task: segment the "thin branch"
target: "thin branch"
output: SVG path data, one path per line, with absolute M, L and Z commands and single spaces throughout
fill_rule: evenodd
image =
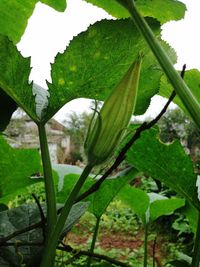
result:
M 87 256 L 98 259 L 103 260 L 104 260 L 111 263 L 112 264 L 114 264 L 118 266 L 125 267 L 129 267 L 131 266 L 124 263 L 117 260 L 116 260 L 104 255 L 96 253 L 92 253 L 88 251 L 78 250 L 74 249 L 70 246 L 67 246 L 63 244 L 65 246 L 63 247 L 60 246 L 56 248 L 59 249 L 59 250 L 73 253 L 75 257 L 73 257 L 73 261 L 74 260 L 81 257 L 82 256 Z
M 42 229 L 43 237 L 43 241 L 45 241 L 46 237 L 46 219 L 41 205 L 38 198 L 37 197 L 33 192 L 32 195 L 38 207 L 40 214 L 42 226 L 41 225 Z
M 29 226 L 25 228 L 18 230 L 9 235 L 5 237 L 0 238 L 0 246 L 4 246 L 5 243 L 11 239 L 19 235 L 32 230 L 37 228 L 41 228 L 42 227 L 42 223 L 41 221 L 37 223 Z
M 145 122 L 137 129 L 136 130 L 133 136 L 125 146 L 124 146 L 115 160 L 112 166 L 105 172 L 103 176 L 86 191 L 82 194 L 76 199 L 76 203 L 84 199 L 88 196 L 97 191 L 106 178 L 125 160 L 127 152 L 134 143 L 136 140 L 140 138 L 142 132 L 147 130 L 153 127 L 160 119 L 163 116 L 167 109 L 170 104 L 173 100 L 176 95 L 175 91 L 173 89 L 173 91 L 167 102 L 161 111 L 156 117 L 156 118 L 149 122 L 150 123 Z M 185 73 L 186 66 L 184 63 L 181 73 L 181 77 L 183 78 Z
M 39 243 L 27 242 L 17 240 L 16 242 L 7 242 L 2 245 L 5 246 L 16 246 L 17 243 L 17 246 L 44 246 L 44 243 L 38 242 Z

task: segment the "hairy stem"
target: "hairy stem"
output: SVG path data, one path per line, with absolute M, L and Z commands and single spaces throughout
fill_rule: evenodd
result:
M 54 185 L 53 179 L 52 170 L 49 152 L 46 134 L 45 127 L 43 124 L 38 124 L 39 136 L 41 152 L 43 168 L 45 187 L 46 198 L 47 210 L 47 242 L 56 224 L 57 218 L 56 205 L 56 201 Z
M 62 209 L 55 227 L 46 246 L 44 250 L 43 257 L 40 267 L 45 267 L 50 266 L 53 262 L 53 256 L 55 253 L 56 248 L 59 238 L 60 235 L 64 227 L 66 220 L 78 194 L 79 194 L 80 190 L 92 169 L 92 166 L 88 165 L 87 165 L 84 170 L 79 179 L 72 190 L 68 198 L 65 203 L 64 207 Z
M 91 245 L 90 249 L 90 253 L 93 253 L 94 251 L 96 241 L 99 229 L 99 226 L 101 217 L 99 217 L 96 219 L 96 223 L 94 231 Z M 88 258 L 87 267 L 90 267 L 91 263 L 91 257 Z
M 198 222 L 196 234 L 193 253 L 192 259 L 192 263 L 191 266 L 194 267 L 199 267 L 200 263 L 200 212 L 198 212 Z
M 138 11 L 135 5 L 135 0 L 116 0 L 121 4 L 127 8 L 130 13 L 135 24 L 147 42 L 157 59 L 174 88 L 174 89 L 180 98 L 190 114 L 193 119 L 200 129 L 200 104 L 191 92 L 185 83 L 180 77 L 178 73 L 173 66 L 173 64 L 155 36 L 151 29 L 143 18 Z

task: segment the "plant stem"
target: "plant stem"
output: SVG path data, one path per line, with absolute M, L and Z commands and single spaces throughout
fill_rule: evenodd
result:
M 193 254 L 192 258 L 192 262 L 191 266 L 194 267 L 199 267 L 200 261 L 200 212 L 198 212 L 198 222 L 196 234 L 195 239 Z
M 90 249 L 90 253 L 93 253 L 94 251 L 96 241 L 99 229 L 99 226 L 101 217 L 97 217 L 96 219 L 96 223 L 94 231 L 91 245 Z M 87 267 L 90 267 L 91 263 L 91 257 L 88 258 Z
M 143 18 L 138 11 L 135 5 L 134 0 L 116 0 L 121 4 L 127 8 L 130 13 L 135 24 L 143 36 L 146 40 L 151 49 L 164 71 L 169 80 L 188 111 L 195 122 L 200 129 L 200 104 L 191 92 L 185 83 L 181 78 L 178 73 L 173 66 L 173 64 L 155 36 L 151 29 Z
M 59 217 L 58 218 L 56 225 L 44 250 L 42 262 L 41 261 L 40 267 L 45 267 L 50 266 L 53 262 L 53 256 L 55 252 L 59 237 L 64 227 L 66 220 L 78 194 L 79 194 L 80 190 L 92 169 L 92 166 L 88 165 L 87 165 L 83 171 L 79 179 L 72 190 L 62 209 Z
M 146 267 L 147 267 L 148 250 L 148 223 L 145 223 L 144 228 L 144 235 L 145 233 L 144 240 L 144 257 L 143 266 Z
M 156 251 L 156 247 L 157 237 L 155 237 L 153 245 L 153 267 L 155 267 L 155 263 Z
M 46 133 L 45 129 L 45 125 L 41 124 L 38 124 L 39 137 L 40 143 L 41 152 L 43 168 L 45 187 L 46 198 L 47 210 L 47 242 L 56 224 L 57 218 L 56 205 L 56 201 L 54 185 L 53 179 L 52 170 L 49 152 L 48 146 Z

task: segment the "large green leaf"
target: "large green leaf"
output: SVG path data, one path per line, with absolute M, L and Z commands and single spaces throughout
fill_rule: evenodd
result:
M 91 202 L 90 206 L 89 207 L 89 211 L 94 214 L 97 218 L 100 218 L 106 210 L 106 209 L 111 202 L 121 189 L 129 182 L 134 179 L 137 172 L 138 171 L 134 169 L 130 171 L 127 172 L 129 173 L 123 172 L 119 173 L 116 177 L 110 178 L 105 181 L 104 181 L 99 190 L 98 190 L 89 197 L 86 199 Z
M 170 199 L 165 199 L 157 200 L 151 203 L 150 208 L 150 220 L 153 221 L 157 219 L 159 217 L 164 215 L 168 215 L 172 214 L 175 210 L 185 205 L 185 200 L 180 198 L 172 198 Z
M 150 204 L 150 200 L 148 195 L 147 194 L 147 193 L 140 189 L 133 187 L 132 187 L 129 185 L 127 185 L 120 191 L 117 197 L 119 198 L 131 207 L 137 216 L 141 219 L 144 224 L 146 220 L 146 213 Z
M 37 223 L 41 220 L 39 210 L 36 204 L 32 204 L 24 204 L 19 207 L 6 211 L 0 213 L 0 237 L 5 237 L 17 231 L 25 228 Z M 26 266 L 38 266 L 42 250 L 42 246 L 38 247 L 29 245 L 31 246 L 23 246 L 18 248 L 18 252 L 22 254 L 23 263 L 29 263 L 31 259 L 31 264 Z M 88 203 L 80 202 L 73 206 L 66 221 L 65 226 L 63 230 L 62 235 L 63 236 L 70 231 L 73 226 L 85 212 L 88 206 Z M 16 236 L 9 241 L 14 242 L 25 242 L 40 243 L 43 241 L 43 237 L 41 228 L 36 228 L 32 230 Z M 18 257 L 14 247 L 10 247 L 6 252 L 4 248 L 0 248 L 0 261 L 10 262 L 12 259 L 12 264 L 14 263 L 17 265 L 10 265 L 13 266 L 22 266 L 18 262 Z M 43 210 L 46 215 L 46 210 L 43 204 L 42 206 Z M 32 265 L 34 261 L 35 265 Z
M 58 177 L 55 176 L 54 178 L 54 182 L 57 187 L 56 189 L 57 193 L 56 194 L 57 202 L 59 203 L 63 203 L 65 202 L 73 187 L 78 180 L 80 176 L 83 171 L 80 167 L 66 164 L 53 164 L 53 170 L 57 173 Z M 90 177 L 88 177 L 81 191 L 82 192 L 88 189 L 93 183 L 94 182 L 93 179 L 90 178 L 95 176 L 91 174 L 90 173 Z
M 161 216 L 168 215 L 172 214 L 175 210 L 181 207 L 185 204 L 185 200 L 183 199 L 177 198 L 173 198 L 169 199 L 159 194 L 154 193 L 150 193 L 148 194 L 144 191 L 140 189 L 127 185 L 120 191 L 117 197 L 119 198 L 131 207 L 134 211 L 137 216 L 141 219 L 144 224 L 148 222 L 152 222 Z
M 196 234 L 197 227 L 198 221 L 198 213 L 197 209 L 193 208 L 195 207 L 193 206 L 188 202 L 186 202 L 186 204 L 184 208 L 183 210 L 182 208 L 182 213 L 185 214 L 185 215 L 189 222 L 189 224 L 193 233 Z
M 36 3 L 39 2 L 38 0 L 1 0 L 0 3 L 0 33 L 9 37 L 9 39 L 16 43 L 19 41 L 27 25 L 28 20 L 29 18 L 32 14 L 34 10 Z M 44 3 L 60 11 L 64 11 L 66 7 L 66 0 L 42 0 L 40 1 Z
M 14 149 L 8 145 L 2 136 L 0 136 L 0 157 L 1 161 L 0 166 L 0 197 L 4 197 L 10 194 L 15 194 L 19 189 L 32 184 L 35 182 L 42 181 L 39 179 L 31 179 L 30 176 L 35 173 L 39 171 L 41 167 L 40 156 L 37 150 L 29 149 Z
M 162 72 L 152 53 L 139 33 L 131 20 L 127 19 L 125 20 L 110 21 L 104 20 L 96 23 L 89 27 L 87 31 L 80 34 L 72 40 L 69 46 L 63 54 L 58 54 L 52 67 L 52 84 L 49 84 L 49 91 L 50 95 L 49 104 L 45 118 L 46 121 L 65 104 L 73 99 L 82 97 L 103 100 L 107 97 L 111 90 L 115 88 L 132 63 L 138 56 L 141 51 L 144 55 L 139 86 L 138 96 L 135 113 L 138 114 L 143 114 L 146 110 L 150 102 L 150 98 L 157 93 L 159 87 L 161 74 Z M 158 22 L 150 20 L 150 24 L 155 34 L 159 37 L 160 31 L 160 26 Z M 174 62 L 176 57 L 173 50 L 164 43 L 163 44 Z
M 40 221 L 40 214 L 38 208 L 36 204 L 24 204 L 17 208 L 6 211 L 0 213 L 0 236 L 5 237 L 9 235 L 18 230 L 20 230 Z M 10 240 L 12 242 L 18 241 L 25 242 L 42 242 L 43 237 L 41 228 L 35 228 L 37 229 L 22 234 Z M 28 262 L 31 256 L 35 255 L 39 252 L 40 248 L 35 246 L 34 247 L 24 246 L 18 248 L 20 253 L 22 253 L 24 262 Z M 11 258 L 15 262 L 16 266 L 20 266 L 18 257 L 15 251 L 15 247 L 9 247 L 9 252 L 8 250 L 6 254 L 2 247 L 1 255 L 4 260 L 9 262 Z
M 152 129 L 147 131 L 142 134 L 141 138 L 137 140 L 128 153 L 127 158 L 128 162 L 140 171 L 142 171 L 146 173 L 152 177 L 157 179 L 163 182 L 188 200 L 192 204 L 198 209 L 200 209 L 199 201 L 197 197 L 196 179 L 197 179 L 196 175 L 195 175 L 192 162 L 188 155 L 185 152 L 179 141 L 175 141 L 174 143 L 168 145 L 161 143 L 158 137 L 158 130 Z
M 142 15 L 146 17 L 151 17 L 155 18 L 161 22 L 162 24 L 168 21 L 173 20 L 178 20 L 184 17 L 184 16 L 186 9 L 185 5 L 181 2 L 176 0 L 164 0 L 166 1 L 160 0 L 137 0 L 136 3 L 137 6 Z M 85 0 L 106 10 L 108 13 L 117 18 L 126 18 L 130 16 L 130 15 L 127 10 L 123 7 L 115 0 Z
M 29 79 L 30 70 L 30 59 L 28 58 L 24 59 L 12 42 L 7 39 L 9 38 L 0 35 L 0 63 L 1 61 L 0 68 L 0 86 L 17 104 L 19 106 L 25 110 L 32 119 L 37 120 L 37 117 L 35 109 L 35 98 L 32 92 L 32 85 L 28 83 Z
M 17 108 L 15 101 L 11 98 L 0 88 L 0 132 L 4 131 L 8 124 L 9 124 L 11 117 L 13 113 Z
M 193 94 L 196 98 L 199 103 L 200 101 L 200 89 L 199 91 L 200 83 L 200 73 L 197 69 L 193 69 L 193 70 L 186 71 L 184 76 L 184 80 L 187 84 Z M 169 97 L 173 89 L 171 85 L 168 81 L 166 77 L 167 76 L 162 76 L 160 86 L 159 94 L 167 98 Z M 174 100 L 175 103 L 182 109 L 186 112 L 188 111 L 186 109 L 182 102 L 178 96 L 176 96 Z

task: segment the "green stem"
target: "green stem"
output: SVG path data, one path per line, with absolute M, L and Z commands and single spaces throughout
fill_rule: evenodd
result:
M 145 234 L 144 239 L 144 257 L 143 266 L 146 267 L 147 267 L 148 250 L 148 223 L 145 223 L 144 228 L 144 236 Z
M 192 259 L 192 263 L 191 266 L 194 267 L 199 267 L 200 261 L 200 212 L 198 212 L 198 222 L 196 235 L 195 239 L 194 248 Z
M 46 133 L 45 129 L 45 125 L 41 124 L 38 124 L 39 137 L 40 143 L 41 153 L 43 168 L 45 187 L 46 198 L 47 210 L 47 240 L 46 240 L 48 243 L 48 239 L 54 228 L 56 224 L 57 219 L 56 204 L 55 192 L 53 178 L 52 174 L 52 170 L 49 152 L 48 146 Z
M 90 253 L 93 253 L 94 251 L 96 241 L 99 229 L 99 226 L 101 217 L 97 217 L 96 219 L 96 223 L 94 231 L 91 245 L 90 249 Z M 90 267 L 91 263 L 91 257 L 88 258 L 87 267 Z
M 76 198 L 80 191 L 84 183 L 92 169 L 92 166 L 88 165 L 87 165 L 84 170 L 71 192 L 63 207 L 59 217 L 56 225 L 44 250 L 42 262 L 41 261 L 40 267 L 45 267 L 50 266 L 53 262 L 53 256 L 55 252 L 58 243 L 59 237 L 64 227 L 67 218 Z
M 191 92 L 183 80 L 173 66 L 173 64 L 155 36 L 151 29 L 143 18 L 138 11 L 135 5 L 134 0 L 116 0 L 121 4 L 127 8 L 131 15 L 134 22 L 141 33 L 146 40 L 151 49 L 164 71 L 169 80 L 191 116 L 200 129 L 200 104 Z

